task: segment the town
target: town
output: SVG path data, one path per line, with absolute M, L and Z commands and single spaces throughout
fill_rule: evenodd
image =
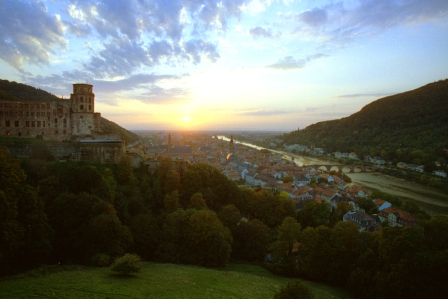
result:
M 259 149 L 234 141 L 231 135 L 230 140 L 224 136 L 210 133 L 200 135 L 186 132 L 176 133 L 156 132 L 146 133 L 138 132 L 142 137 L 141 141 L 128 147 L 127 154 L 132 156 L 136 164 L 142 163 L 148 166 L 149 171 L 154 171 L 161 159 L 171 159 L 180 171 L 191 163 L 206 163 L 221 171 L 227 178 L 236 182 L 241 186 L 269 189 L 273 192 L 282 192 L 288 195 L 293 201 L 298 212 L 309 202 L 325 202 L 334 210 L 342 203 L 349 207 L 347 212 L 343 215 L 343 221 L 349 221 L 358 225 L 360 231 L 373 231 L 382 229 L 382 225 L 403 227 L 416 226 L 419 219 L 407 211 L 402 210 L 383 199 L 370 197 L 370 193 L 366 188 L 352 183 L 349 176 L 341 170 L 348 166 L 336 165 L 297 165 L 292 156 L 289 160 L 284 154 L 263 149 Z M 370 214 L 357 203 L 361 198 L 372 202 L 376 207 L 374 214 Z M 358 160 L 357 156 L 353 154 L 346 154 L 349 159 Z M 358 167 L 351 171 L 358 171 L 362 169 Z M 377 165 L 385 164 L 380 161 Z M 317 148 L 318 152 L 324 151 Z M 371 168 L 365 171 L 372 171 Z

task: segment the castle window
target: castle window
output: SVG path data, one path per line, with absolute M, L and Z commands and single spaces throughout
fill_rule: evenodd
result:
M 82 105 L 80 105 L 80 109 L 83 110 L 84 108 L 84 106 Z
M 30 126 L 30 122 L 28 121 L 26 121 L 25 124 L 26 127 L 29 127 Z
M 5 127 L 10 127 L 10 121 L 8 120 L 6 121 L 5 122 Z
M 41 121 L 37 121 L 37 127 L 41 127 Z
M 54 121 L 56 125 L 58 122 L 58 118 L 55 118 Z
M 91 105 L 89 105 L 89 111 L 91 111 Z
M 35 127 L 35 121 L 31 121 L 31 127 Z
M 18 132 L 18 136 L 20 137 L 21 136 L 21 132 Z
M 7 136 L 10 136 L 10 132 L 8 130 L 7 132 Z
M 66 134 L 66 130 L 63 130 L 63 134 Z
M 81 102 L 83 102 L 83 97 L 80 97 Z
M 44 121 L 42 123 L 44 128 L 45 126 L 46 128 L 46 122 Z
M 15 127 L 19 127 L 19 121 L 15 121 Z
M 57 135 L 58 134 L 58 130 L 55 130 L 55 134 Z

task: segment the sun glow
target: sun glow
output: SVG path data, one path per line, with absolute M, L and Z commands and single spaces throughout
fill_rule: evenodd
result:
M 185 122 L 189 122 L 190 121 L 190 117 L 188 116 L 184 116 L 183 119 Z

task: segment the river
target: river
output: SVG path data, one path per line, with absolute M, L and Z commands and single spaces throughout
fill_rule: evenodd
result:
M 378 190 L 390 194 L 398 196 L 405 199 L 410 199 L 415 201 L 427 212 L 433 215 L 436 214 L 448 214 L 448 195 L 442 193 L 428 187 L 423 186 L 413 182 L 376 172 L 365 172 L 361 173 L 349 173 L 347 174 L 355 184 L 363 186 L 371 190 Z M 284 158 L 290 161 L 293 156 L 295 162 L 298 166 L 307 165 L 317 165 L 319 164 L 330 165 L 334 163 L 321 159 L 315 157 L 303 156 L 282 151 L 267 149 L 267 150 L 278 153 L 283 155 Z M 240 143 L 246 146 L 258 149 L 260 150 L 265 148 L 260 147 L 249 143 L 234 141 L 236 143 Z M 223 136 L 218 136 L 218 138 L 227 141 L 231 140 Z

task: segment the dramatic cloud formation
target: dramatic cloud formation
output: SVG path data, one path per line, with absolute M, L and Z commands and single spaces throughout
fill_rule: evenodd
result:
M 111 120 L 118 122 L 123 121 L 132 128 L 144 128 L 152 125 L 160 127 L 172 123 L 174 128 L 182 125 L 175 123 L 189 113 L 191 126 L 204 129 L 223 128 L 266 128 L 274 130 L 303 127 L 317 121 L 352 114 L 370 101 L 388 95 L 387 91 L 402 92 L 448 76 L 448 0 L 327 0 L 311 1 L 287 0 L 0 0 L 0 78 L 24 83 L 44 89 L 58 96 L 69 96 L 72 83 L 85 82 L 94 85 L 98 103 L 95 107 L 105 116 L 122 117 L 124 111 L 133 115 L 132 121 L 125 117 Z M 254 119 L 263 120 L 261 125 L 254 123 Z
M 8 1 L 4 0 L 0 2 L 0 18 L 1 22 L 0 31 L 0 58 L 7 62 L 12 66 L 18 69 L 22 69 L 23 63 L 27 62 L 33 64 L 45 64 L 50 62 L 51 53 L 57 49 L 60 50 L 66 47 L 66 42 L 64 38 L 64 31 L 63 24 L 57 16 L 48 13 L 43 3 L 39 2 L 24 3 L 20 1 Z

